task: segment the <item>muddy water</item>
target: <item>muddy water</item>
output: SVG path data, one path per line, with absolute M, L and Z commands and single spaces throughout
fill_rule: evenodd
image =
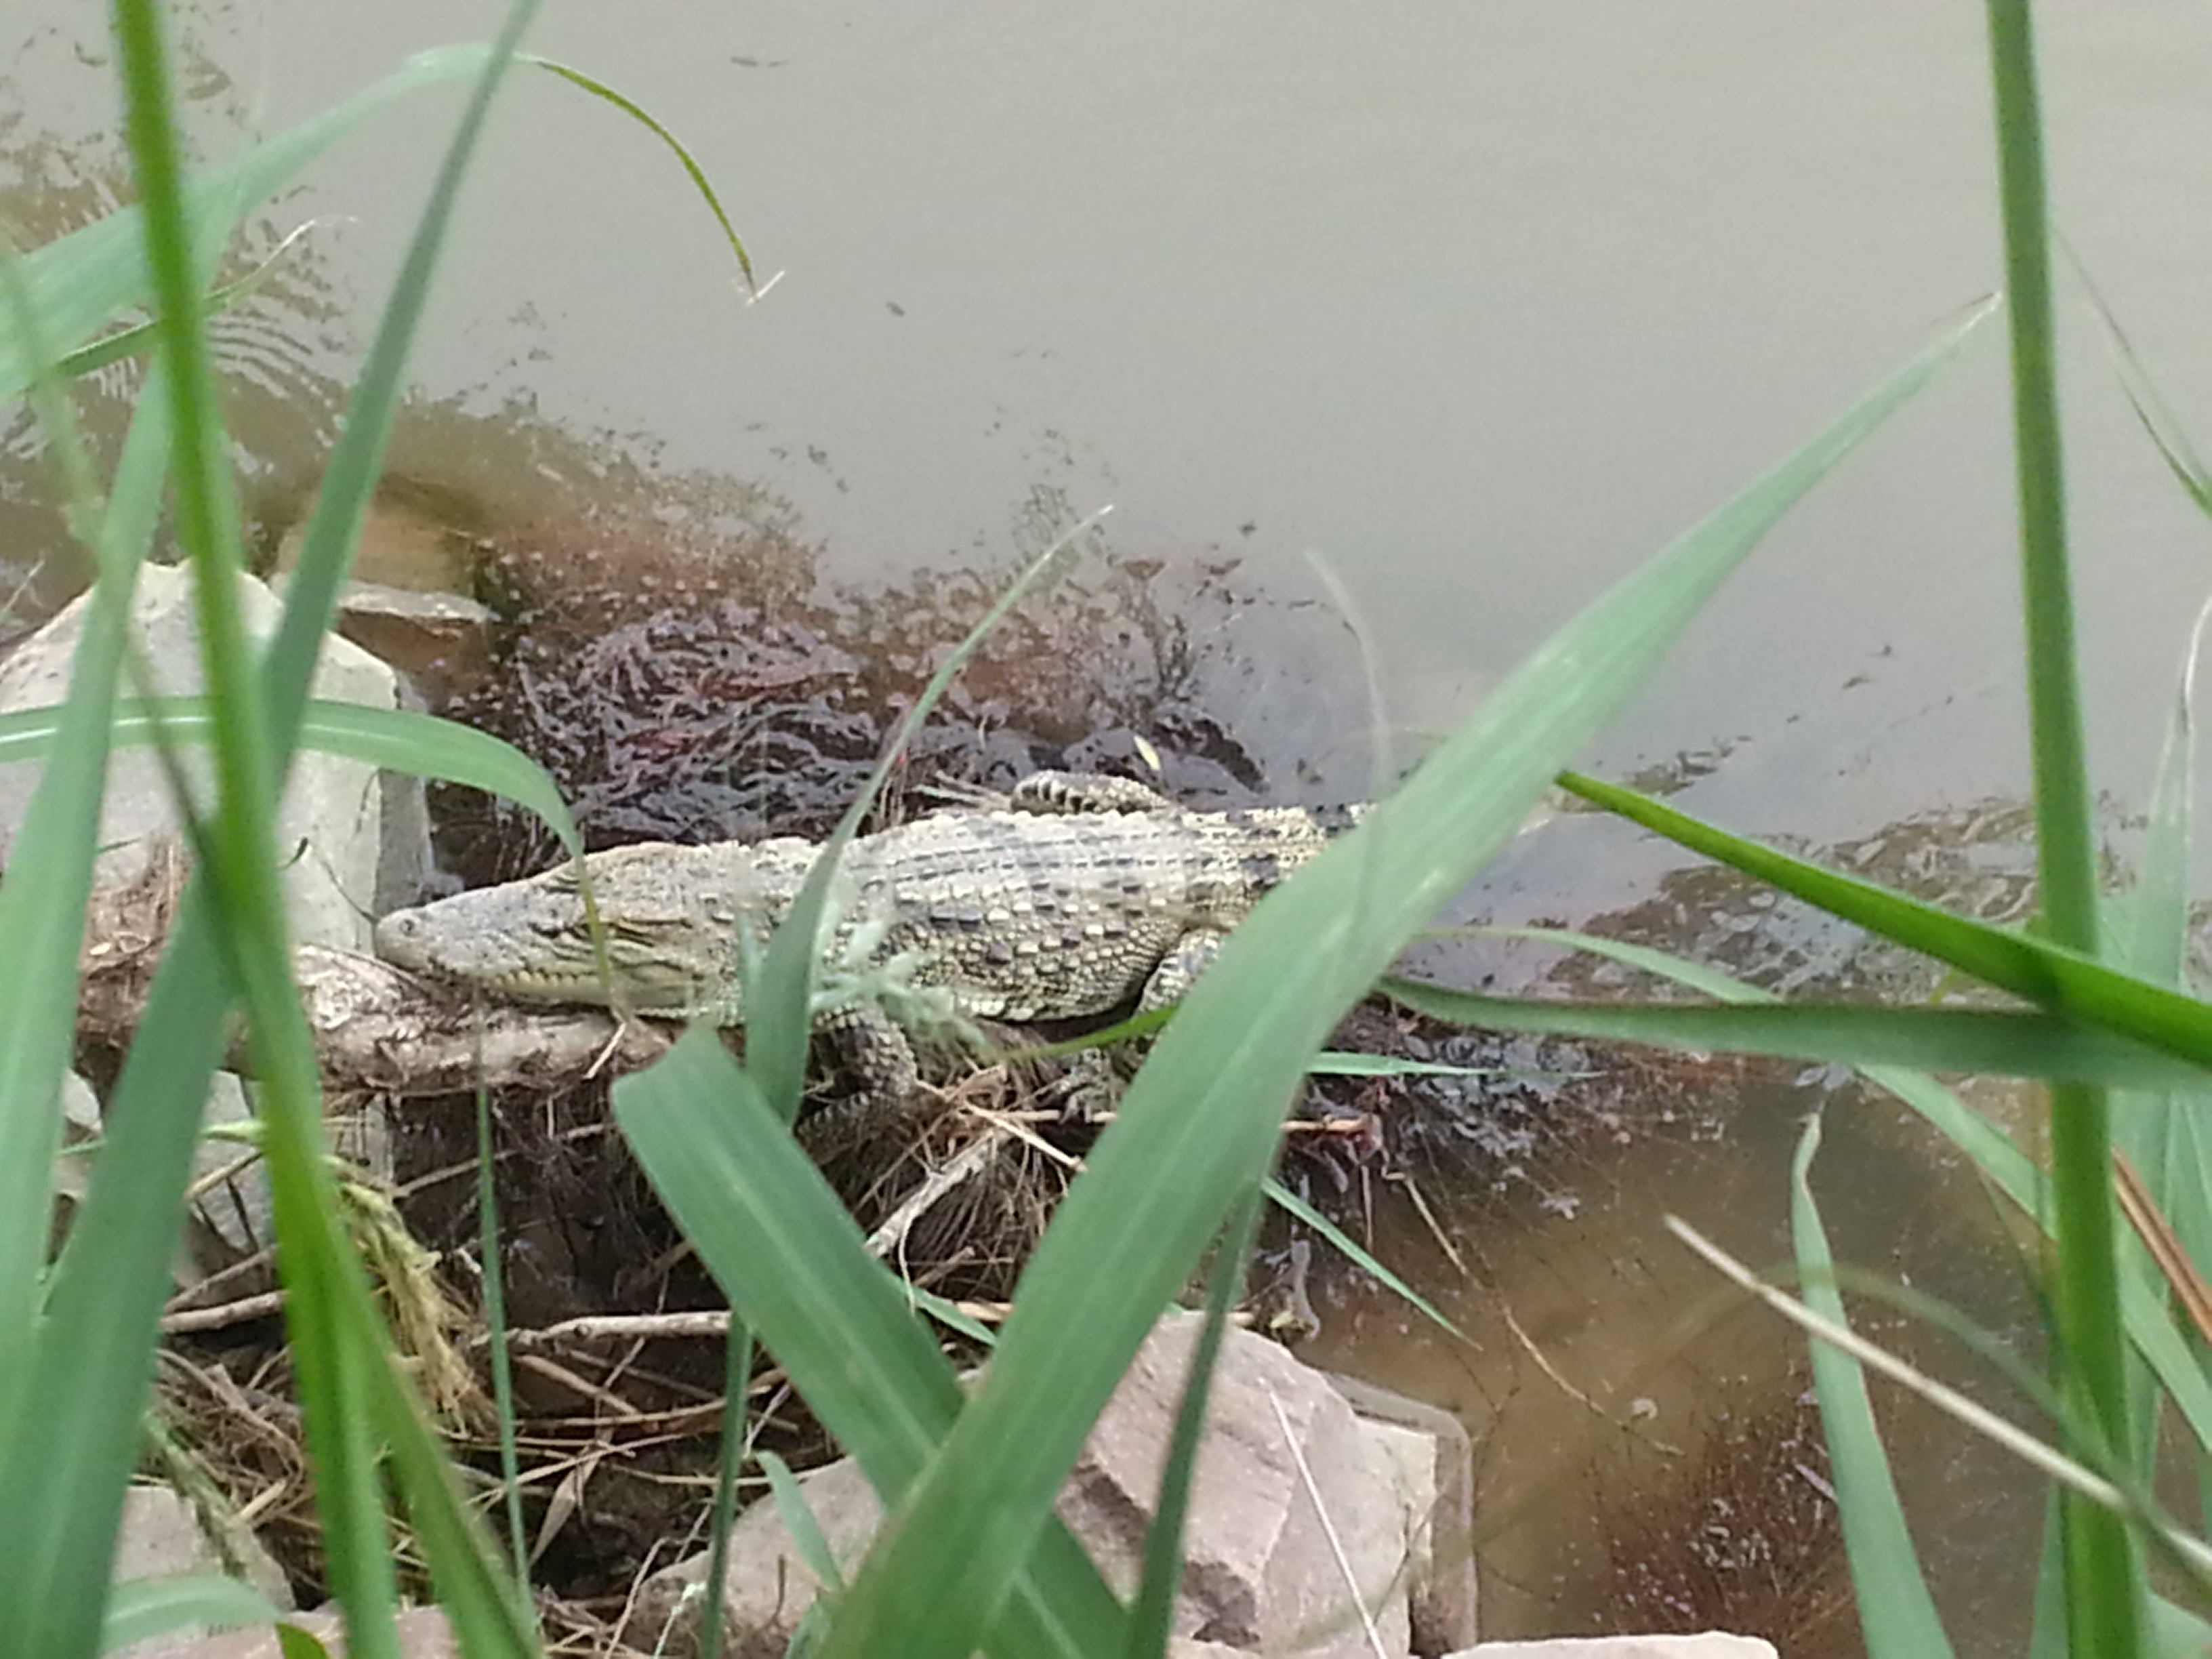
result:
M 522 78 L 470 195 L 396 447 L 398 465 L 491 525 L 605 520 L 675 527 L 672 545 L 795 549 L 822 578 L 866 583 L 949 568 L 999 569 L 1071 517 L 1111 502 L 1104 546 L 1124 561 L 1231 572 L 1251 602 L 1224 609 L 1188 698 L 1237 737 L 1273 793 L 1346 793 L 1472 707 L 1547 629 L 1772 460 L 1997 281 L 1978 8 L 1892 3 L 1786 15 L 1753 0 L 1399 5 L 1133 3 L 1009 15 L 985 5 L 550 6 L 536 44 L 635 94 L 694 146 L 774 288 L 747 305 L 710 222 L 649 139 L 562 85 Z M 1784 526 L 1590 760 L 1614 774 L 1671 765 L 1693 811 L 1823 845 L 2016 793 L 2023 780 L 2000 360 L 1994 337 Z M 2176 0 L 2132 0 L 2045 16 L 2057 208 L 2069 234 L 2185 416 L 2212 408 L 2212 335 L 2203 320 L 2212 19 Z M 242 475 L 272 538 L 311 481 L 454 101 L 447 94 L 380 119 L 255 222 L 246 244 L 260 252 L 312 219 L 303 252 L 223 330 Z M 2087 673 L 2106 789 L 2135 802 L 2202 575 L 2201 527 L 2136 433 L 2087 326 L 2073 321 L 2066 365 Z M 1723 1093 L 1690 1147 L 1642 1136 L 1587 1180 L 1620 1201 L 1482 1222 L 1486 1255 L 1595 1310 L 1610 1280 L 1662 1303 L 1693 1293 L 1626 1265 L 1663 1257 L 1650 1214 L 1711 1194 L 1772 1255 L 1789 1135 L 1753 1127 L 1806 1103 L 1785 1094 L 1754 1109 Z M 490 9 L 397 0 L 381 6 L 207 4 L 183 9 L 191 119 L 207 155 L 300 118 L 416 48 L 490 27 Z M 18 0 L 0 26 L 0 214 L 30 242 L 97 214 L 122 187 L 101 13 L 60 0 Z M 1674 943 L 1710 935 L 1687 902 L 1661 915 L 1672 855 L 1620 838 L 1595 852 L 1579 827 L 1521 855 L 1489 890 L 1506 913 L 1568 921 L 1632 915 Z M 68 558 L 27 428 L 0 435 L 0 587 L 60 592 Z M 1605 1389 L 1643 1364 L 1652 1328 L 1622 1315 L 1589 1320 Z M 129 375 L 111 372 L 86 398 L 94 434 L 118 432 Z M 1401 1362 L 1389 1318 L 1359 1323 L 1356 1356 L 1382 1371 Z M 1820 985 L 1832 943 L 1803 923 L 1791 984 Z M 1875 1174 L 1834 1200 L 1887 1217 L 1901 1184 Z M 1563 1570 L 1519 1565 L 1536 1601 Z
M 2018 1238 L 1955 1152 L 1895 1100 L 1832 1069 L 1707 1057 L 1667 1057 L 1621 1067 L 1601 1052 L 1534 1050 L 1463 1119 L 1447 1110 L 1401 1146 L 1399 1170 L 1369 1200 L 1365 1242 L 1428 1292 L 1457 1332 L 1444 1332 L 1363 1278 L 1325 1272 L 1312 1299 L 1322 1328 L 1304 1355 L 1453 1409 L 1478 1437 L 1474 1549 L 1483 1574 L 1484 1629 L 1492 1635 L 1724 1628 L 1761 1633 L 1794 1656 L 1860 1653 L 1803 1346 L 1780 1321 L 1723 1288 L 1666 1231 L 1675 1216 L 1756 1270 L 1789 1271 L 1788 1172 L 1809 1118 L 1823 1127 L 1812 1180 L 1838 1260 L 1960 1310 L 2026 1356 L 2038 1353 L 2037 1312 Z M 1902 1395 L 1878 1388 L 1875 1401 L 1933 1588 L 1962 1654 L 2022 1650 L 2040 1510 L 2032 1485 L 2002 1458 Z M 1589 920 L 1594 932 L 1684 951 L 1760 984 L 1817 997 L 1926 996 L 1930 980 L 1907 960 L 1729 877 L 1635 870 L 1616 876 L 1636 901 Z M 1968 912 L 2008 921 L 2023 902 L 2027 854 L 2014 811 L 1944 813 L 1818 851 L 1823 861 L 1893 882 Z M 1562 861 L 1613 869 L 1624 838 L 1616 824 L 1571 817 L 1511 851 L 1477 895 L 1486 913 L 1507 924 L 1538 922 L 1556 893 L 1544 872 Z M 1587 997 L 1650 987 L 1516 941 L 1474 945 L 1440 971 L 1508 989 Z M 1860 1328 L 1994 1408 L 2019 1414 L 2022 1404 L 1987 1367 L 1893 1310 L 1861 1303 Z M 2020 1091 L 1985 1086 L 1974 1103 L 2033 1135 Z

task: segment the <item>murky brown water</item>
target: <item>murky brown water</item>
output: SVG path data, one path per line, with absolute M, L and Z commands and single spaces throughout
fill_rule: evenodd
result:
M 514 86 L 446 272 L 395 460 L 501 524 L 647 523 L 691 544 L 769 536 L 848 584 L 1012 562 L 1070 517 L 1112 502 L 1105 544 L 1121 560 L 1184 574 L 1228 566 L 1242 602 L 1206 616 L 1187 702 L 1228 731 L 1276 793 L 1354 793 L 1389 752 L 1466 713 L 1547 629 L 1814 428 L 1997 278 L 1979 8 L 1887 3 L 1802 14 L 1745 0 L 1354 6 L 1302 0 L 1031 9 L 882 0 L 872 4 L 550 6 L 535 45 L 635 94 L 694 146 L 774 288 L 752 306 L 678 171 L 641 133 L 542 76 Z M 1787 523 L 1590 759 L 1616 775 L 1660 763 L 1689 778 L 1685 804 L 1741 828 L 1829 845 L 1917 823 L 2018 793 L 2023 775 L 2001 357 L 1995 337 Z M 1444 1293 L 1484 1336 L 1480 1357 L 1445 1353 L 1379 1306 L 1334 1319 L 1327 1340 L 1363 1370 L 1421 1377 L 1495 1424 L 1492 1477 L 1551 1447 L 1527 1488 L 1559 1490 L 1621 1435 L 1525 1370 L 1482 1312 L 1494 1298 L 1576 1386 L 1668 1437 L 1741 1374 L 1747 1419 L 1797 1386 L 1777 1333 L 1741 1316 L 1685 1355 L 1671 1333 L 1703 1284 L 1652 1228 L 1662 1207 L 1720 1217 L 1753 1260 L 1779 1260 L 1790 1121 L 1819 1091 L 1773 1082 L 1717 1091 L 1679 1133 L 1638 1133 L 1611 1163 L 1584 1148 L 1579 1206 L 1430 1194 L 1480 1245 L 1489 1290 Z M 2204 322 L 2212 18 L 2175 0 L 2045 9 L 2059 217 L 2185 418 L 2212 410 L 2212 333 Z M 445 94 L 382 118 L 255 222 L 254 249 L 315 218 L 301 257 L 223 329 L 243 474 L 272 525 L 311 487 L 337 403 L 457 102 Z M 2176 658 L 2203 590 L 2202 523 L 2166 481 L 2078 316 L 2066 362 L 2087 671 L 2106 788 L 2139 801 Z M 210 155 L 319 108 L 417 47 L 490 28 L 494 9 L 397 0 L 381 6 L 202 4 L 185 14 L 193 121 Z M 33 243 L 98 214 L 121 188 L 101 12 L 58 0 L 19 0 L 0 27 L 0 216 Z M 1516 853 L 1486 890 L 1508 918 L 1628 918 L 1656 941 L 1744 946 L 1779 983 L 1826 984 L 1849 951 L 1812 924 L 1727 911 L 1659 850 L 1571 823 Z M 1858 1259 L 1997 1273 L 1970 1194 L 1923 1186 L 1924 1146 L 1831 1128 L 1832 1219 L 1859 1226 Z M 1511 1498 L 1510 1538 L 1492 1541 L 1492 1606 L 1525 1626 L 1607 1600 L 1589 1536 L 1545 1558 Z M 32 434 L 0 434 L 0 591 L 64 558 Z M 92 432 L 118 432 L 128 375 L 111 372 L 87 402 Z M 1382 691 L 1370 706 L 1358 642 L 1310 558 L 1347 593 Z M 1977 1608 L 1982 1564 L 1960 1560 L 1957 1606 Z

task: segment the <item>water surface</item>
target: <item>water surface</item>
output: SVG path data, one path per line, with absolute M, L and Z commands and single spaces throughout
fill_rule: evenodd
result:
M 493 520 L 586 515 L 618 498 L 694 528 L 770 520 L 842 580 L 1007 564 L 1072 517 L 1111 503 L 1104 536 L 1122 558 L 1227 568 L 1249 595 L 1205 696 L 1282 793 L 1352 793 L 1469 710 L 1547 631 L 1826 422 L 2000 281 L 1979 9 L 1887 3 L 1797 11 L 1741 0 L 1351 5 L 1309 0 L 1006 9 L 950 1 L 727 7 L 667 1 L 649 9 L 552 4 L 535 44 L 638 97 L 693 147 L 773 287 L 750 304 L 711 222 L 653 141 L 561 83 L 519 76 L 465 204 L 395 452 L 404 469 L 469 494 Z M 2025 779 L 2002 341 L 1995 334 L 1791 517 L 1588 761 L 1616 775 L 1659 767 L 1695 809 L 1742 829 L 1829 845 L 2016 798 Z M 2212 422 L 2212 336 L 2201 297 L 2212 253 L 2212 21 L 2200 7 L 2130 1 L 2044 11 L 2057 216 L 2185 419 Z M 380 118 L 255 222 L 254 248 L 314 219 L 304 255 L 223 329 L 242 470 L 257 505 L 305 490 L 458 100 L 447 93 Z M 2100 782 L 2119 811 L 2139 800 L 2191 618 L 2207 589 L 2204 529 L 2142 439 L 2070 289 L 2063 365 L 2087 679 Z M 204 4 L 184 13 L 192 122 L 210 156 L 322 107 L 417 48 L 494 27 L 494 8 L 396 0 L 382 6 Z M 27 242 L 84 222 L 121 189 L 102 13 L 27 0 L 0 31 L 0 212 Z M 1767 1095 L 1689 1156 L 1649 1149 L 1613 1167 L 1631 1223 L 1593 1246 L 1571 1218 L 1523 1206 L 1524 1273 L 1589 1251 L 1567 1299 L 1590 1309 L 1632 1249 L 1671 1263 L 1646 1299 L 1693 1294 L 1650 1218 L 1702 1189 L 1777 1251 L 1790 1101 Z M 1519 853 L 1489 890 L 1501 912 L 1567 921 L 1635 911 L 1683 860 L 1626 836 L 1577 830 Z M 33 438 L 18 426 L 0 449 L 0 556 L 13 578 L 65 556 Z M 88 406 L 88 426 L 112 435 L 128 376 L 110 374 Z M 1859 1194 L 1921 1189 L 1877 1176 L 1842 1183 Z M 1933 1155 L 1885 1142 L 1907 1171 Z

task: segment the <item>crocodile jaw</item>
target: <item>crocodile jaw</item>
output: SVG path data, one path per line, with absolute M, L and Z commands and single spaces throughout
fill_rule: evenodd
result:
M 586 861 L 605 937 L 605 962 L 595 948 L 573 863 L 528 880 L 463 892 L 424 906 L 393 913 L 376 924 L 374 945 L 379 957 L 410 971 L 467 985 L 501 999 L 530 1004 L 610 1006 L 647 1013 L 732 1015 L 738 1003 L 737 944 L 749 921 L 763 933 L 780 912 L 806 863 L 778 842 L 757 849 L 646 845 L 593 854 Z
M 716 977 L 703 963 L 694 966 L 673 953 L 640 949 L 640 942 L 610 937 L 605 972 L 592 949 L 580 904 L 572 926 L 556 921 L 550 931 L 515 933 L 473 924 L 492 919 L 470 914 L 489 908 L 462 905 L 475 894 L 464 894 L 418 908 L 395 913 L 377 922 L 374 940 L 376 955 L 397 966 L 426 976 L 468 985 L 500 999 L 529 1004 L 627 1007 L 639 1012 L 691 1012 L 715 1000 Z M 531 941 L 527 952 L 518 946 L 523 938 Z

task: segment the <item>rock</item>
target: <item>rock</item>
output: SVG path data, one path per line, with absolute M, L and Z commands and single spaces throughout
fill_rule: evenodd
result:
M 418 781 L 392 778 L 363 763 L 302 750 L 296 759 L 276 826 L 295 939 L 364 953 L 370 948 L 370 917 L 396 893 L 416 891 L 424 861 Z M 97 862 L 95 912 L 150 912 L 179 859 L 183 842 L 166 774 L 154 750 L 119 750 L 111 758 L 98 838 L 104 849 Z M 161 695 L 191 695 L 203 689 L 189 572 L 174 567 L 149 566 L 141 572 L 132 611 L 150 689 Z M 90 604 L 89 593 L 71 603 L 0 663 L 0 712 L 14 714 L 63 701 Z M 268 1240 L 269 1193 L 258 1168 L 203 1200 L 193 1255 L 207 1271 L 258 1249 Z M 398 706 L 397 678 L 386 665 L 342 639 L 325 643 L 312 687 L 316 696 L 386 709 Z M 6 861 L 38 780 L 38 768 L 0 766 L 0 865 Z M 258 642 L 273 633 L 282 608 L 262 583 L 241 577 L 239 593 L 247 629 Z M 210 1121 L 234 1120 L 248 1110 L 236 1079 L 218 1079 L 208 1109 Z M 204 746 L 185 744 L 179 757 L 185 775 L 205 799 L 210 773 Z M 398 799 L 406 830 L 389 859 L 385 849 L 387 799 Z M 201 1173 L 235 1160 L 235 1144 L 212 1143 L 201 1149 Z M 380 1169 L 381 1125 L 362 1130 L 369 1167 Z M 134 948 L 145 940 L 94 937 L 89 950 Z
M 63 1119 L 62 1142 L 57 1155 L 52 1192 L 64 1212 L 83 1200 L 91 1160 L 86 1146 L 97 1139 L 100 1127 L 100 1105 L 90 1085 L 75 1071 L 63 1075 L 60 1096 Z
M 1410 1540 L 1425 1520 L 1425 1498 L 1401 1489 L 1399 1465 L 1366 1435 L 1348 1403 L 1318 1374 L 1269 1341 L 1232 1330 L 1223 1343 L 1184 1539 L 1184 1583 L 1176 1632 L 1240 1649 L 1349 1656 L 1371 1653 L 1353 1598 L 1355 1587 L 1389 1653 L 1410 1651 L 1406 1571 Z M 1060 1512 L 1117 1590 L 1130 1594 L 1138 1582 L 1145 1537 L 1200 1319 L 1186 1314 L 1165 1319 L 1147 1340 L 1094 1430 L 1060 1504 Z
M 1408 1595 L 1437 1492 L 1437 1443 L 1401 1424 L 1368 1425 L 1324 1377 L 1264 1339 L 1231 1329 L 1224 1340 L 1183 1543 L 1185 1567 L 1175 1626 L 1179 1653 L 1253 1652 L 1346 1656 L 1410 1652 Z M 1060 1512 L 1118 1592 L 1133 1591 L 1199 1316 L 1173 1313 L 1152 1332 L 1096 1427 L 1060 1498 Z M 724 1594 L 732 1655 L 780 1655 L 815 1595 L 815 1583 L 771 1499 L 751 1505 L 738 1522 Z M 702 1554 L 648 1579 L 624 1640 L 649 1651 L 690 1652 L 707 1564 Z M 834 1554 L 848 1569 L 863 1553 L 880 1514 L 872 1492 L 850 1460 L 812 1472 L 800 1483 Z
M 496 617 L 489 606 L 458 592 L 426 592 L 372 581 L 352 581 L 340 591 L 337 626 L 339 634 L 404 674 L 425 702 L 441 707 L 458 694 L 478 688 L 493 672 L 492 630 Z M 288 586 L 285 576 L 272 578 L 271 588 L 281 595 Z
M 302 750 L 296 760 L 277 827 L 295 939 L 367 951 L 381 854 L 381 783 L 374 766 Z M 149 748 L 118 751 L 112 760 L 98 839 L 106 848 L 96 867 L 101 883 L 137 881 L 176 843 L 179 822 L 159 759 Z M 160 695 L 191 695 L 203 690 L 188 572 L 172 567 L 149 566 L 141 573 L 133 614 L 153 691 Z M 61 702 L 89 606 L 89 594 L 73 601 L 0 664 L 0 712 L 13 713 Z M 392 671 L 356 646 L 328 640 L 312 688 L 316 696 L 386 708 L 397 706 Z M 33 767 L 0 767 L 0 866 L 4 864 L 38 778 Z M 268 589 L 251 578 L 240 578 L 240 599 L 247 628 L 257 641 L 267 639 L 281 610 Z M 204 749 L 191 744 L 182 754 L 185 775 L 204 792 L 209 779 Z
M 340 594 L 337 630 L 400 671 L 434 703 L 442 704 L 456 692 L 479 685 L 492 671 L 491 610 L 474 598 L 489 552 L 483 507 L 464 493 L 423 479 L 388 472 L 380 483 L 360 525 L 350 580 Z M 298 564 L 307 522 L 303 517 L 282 538 L 271 583 L 280 592 Z M 400 895 L 390 908 L 415 902 L 416 889 Z
M 179 1288 L 186 1287 L 275 1242 L 273 1196 L 264 1171 L 248 1145 L 232 1138 L 202 1138 L 194 1152 L 193 1186 L 230 1170 L 233 1173 L 213 1182 L 192 1206 L 184 1246 L 190 1268 L 179 1273 Z M 203 1128 L 241 1125 L 254 1115 L 243 1080 L 234 1073 L 220 1071 L 213 1075 L 203 1115 Z
M 1379 1449 L 1400 1460 L 1402 1489 L 1417 1496 L 1413 1512 L 1425 1518 L 1410 1539 L 1416 1565 L 1409 1604 L 1414 1653 L 1439 1654 L 1474 1644 L 1479 1634 L 1477 1577 L 1474 1548 L 1474 1445 L 1468 1427 L 1450 1412 L 1370 1382 L 1334 1373 L 1323 1373 L 1332 1386 L 1348 1401 Z
M 204 1636 L 159 1650 L 160 1659 L 282 1659 L 280 1639 L 274 1626 L 265 1626 Z M 402 1659 L 461 1659 L 460 1644 L 443 1613 L 435 1608 L 416 1608 L 400 1612 L 396 1620 Z M 307 1632 L 323 1644 L 331 1659 L 343 1659 L 346 1650 L 340 1617 L 334 1612 L 319 1612 L 287 1617 L 283 1624 Z
M 192 1204 L 176 1281 L 180 1291 L 273 1247 L 276 1241 L 273 1196 L 264 1166 L 249 1142 L 234 1137 L 204 1135 L 195 1150 L 192 1170 L 193 1186 L 206 1188 Z M 356 1167 L 387 1174 L 391 1156 L 385 1120 L 380 1112 L 356 1112 L 325 1120 L 331 1151 Z M 215 1073 L 203 1111 L 204 1129 L 243 1127 L 255 1117 L 251 1083 L 233 1072 Z M 273 1261 L 255 1281 L 228 1281 L 229 1293 L 246 1296 L 275 1285 Z
M 816 1595 L 817 1580 L 805 1565 L 772 1497 L 750 1504 L 733 1525 L 725 1589 L 726 1659 L 780 1659 Z M 709 1556 L 702 1553 L 652 1576 L 643 1587 L 623 1639 L 631 1647 L 652 1653 L 694 1654 Z M 854 1569 L 872 1539 L 883 1512 L 872 1489 L 855 1462 L 848 1457 L 800 1475 L 799 1484 L 817 1526 L 842 1571 Z
M 1485 1642 L 1450 1656 L 1448 1659 L 1778 1659 L 1774 1647 L 1764 1639 L 1710 1632 L 1693 1635 L 1640 1635 Z
M 276 1607 L 288 1610 L 293 1604 L 289 1586 L 281 1569 L 244 1527 L 232 1526 L 226 1545 L 213 1538 L 186 1500 L 167 1486 L 135 1486 L 128 1490 L 116 1545 L 112 1577 L 117 1582 L 184 1575 L 222 1575 L 242 1578 Z M 119 1650 L 131 1659 L 198 1653 L 197 1632 L 178 1632 Z
M 352 568 L 364 584 L 428 594 L 466 594 L 473 590 L 477 569 L 484 556 L 481 538 L 486 520 L 483 507 L 457 490 L 389 471 L 379 482 L 360 526 Z M 298 566 L 308 520 L 304 514 L 283 536 L 276 562 L 278 575 L 288 575 Z

